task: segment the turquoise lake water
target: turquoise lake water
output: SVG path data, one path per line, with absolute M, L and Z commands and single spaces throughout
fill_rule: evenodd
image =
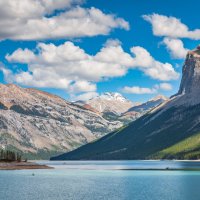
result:
M 0 200 L 119 200 L 181 200 L 200 200 L 200 194 L 199 190 L 200 182 L 200 171 L 187 171 L 179 170 L 173 171 L 165 170 L 147 170 L 147 168 L 175 168 L 179 169 L 183 168 L 198 168 L 200 164 L 199 162 L 191 163 L 192 162 L 158 161 L 154 162 L 148 161 L 118 161 L 112 162 L 106 161 L 102 162 L 94 161 L 90 162 L 84 161 L 78 162 L 51 162 L 49 163 L 56 168 L 52 170 L 36 170 L 0 171 Z M 144 170 L 118 170 L 123 169 L 137 168 L 142 166 Z M 48 164 L 49 162 L 44 162 Z

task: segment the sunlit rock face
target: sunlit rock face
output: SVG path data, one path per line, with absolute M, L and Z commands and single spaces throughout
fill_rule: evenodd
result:
M 125 112 L 134 105 L 134 103 L 130 101 L 121 95 L 122 94 L 117 93 L 113 93 L 107 92 L 88 101 L 86 103 L 95 109 L 99 112 L 101 113 L 106 112 L 111 112 L 115 113 L 119 115 Z
M 115 93 L 107 92 L 100 95 L 91 99 L 86 102 L 76 102 L 91 110 L 94 112 L 101 114 L 104 118 L 110 121 L 120 121 L 125 125 L 135 120 L 143 115 L 147 112 L 154 108 L 168 99 L 162 95 L 158 95 L 155 97 L 144 103 L 134 102 L 131 101 L 127 99 L 119 93 Z
M 48 151 L 59 152 L 72 150 L 78 146 L 85 144 L 106 134 L 122 126 L 122 123 L 118 122 L 110 122 L 97 113 L 93 112 L 86 108 L 72 104 L 57 96 L 34 89 L 27 89 L 11 84 L 6 85 L 0 84 L 0 148 L 3 147 L 15 148 L 23 151 L 35 154 L 39 151 Z
M 183 75 L 179 91 L 177 95 L 177 96 L 180 95 L 186 96 L 184 98 L 185 102 L 182 101 L 181 103 L 191 104 L 195 104 L 200 103 L 200 46 L 198 46 L 195 50 L 188 52 L 185 63 L 183 69 Z
M 117 132 L 111 133 L 104 137 L 94 143 L 86 145 L 78 149 L 54 158 L 53 159 L 111 159 L 158 159 L 199 159 L 200 155 L 199 148 L 199 144 L 194 144 L 193 136 L 199 140 L 200 130 L 200 47 L 198 47 L 194 50 L 188 52 L 183 68 L 183 73 L 179 91 L 169 99 L 165 101 L 155 108 L 151 110 L 141 117 L 133 122 L 123 129 Z
M 186 106 L 186 107 L 195 105 L 200 104 L 200 55 L 200 47 L 198 46 L 197 48 L 191 51 L 189 51 L 187 55 L 183 66 L 181 83 L 178 91 L 177 94 L 173 95 L 165 106 L 161 107 L 165 110 L 171 107 L 173 107 Z

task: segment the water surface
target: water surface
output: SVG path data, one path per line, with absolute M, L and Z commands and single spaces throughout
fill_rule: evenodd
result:
M 117 161 L 113 162 L 99 161 L 101 162 L 93 161 L 81 161 L 77 162 L 64 162 L 53 162 L 49 163 L 57 169 L 49 170 L 32 170 L 10 171 L 0 171 L 0 199 L 3 200 L 130 200 L 199 200 L 200 198 L 199 186 L 200 180 L 200 171 L 189 171 L 179 170 L 175 171 L 163 170 L 117 170 L 117 168 L 137 167 L 141 167 L 144 162 L 143 167 L 148 166 L 160 168 L 162 165 L 163 169 L 167 166 L 180 167 L 187 165 L 187 167 L 193 168 L 200 163 L 191 163 L 190 167 L 188 162 L 184 163 L 163 161 L 154 163 L 155 162 L 141 161 Z M 112 170 L 113 167 L 116 170 Z
M 120 170 L 143 169 L 141 170 L 147 169 L 145 170 L 153 169 L 158 170 L 158 169 L 162 170 L 169 169 L 181 169 L 179 170 L 186 169 L 199 169 L 200 171 L 200 161 L 170 161 L 166 160 L 162 161 L 151 161 L 139 160 L 137 161 L 38 161 L 38 163 L 48 165 L 53 167 L 57 169 L 95 169 L 93 170 L 101 169 Z

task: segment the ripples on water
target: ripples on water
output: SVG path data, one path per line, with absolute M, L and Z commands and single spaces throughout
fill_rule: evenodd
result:
M 48 165 L 56 168 L 57 169 L 95 169 L 93 170 L 100 169 L 122 169 L 126 170 L 137 169 L 161 169 L 159 170 L 168 169 L 200 169 L 200 162 L 182 161 L 38 161 L 38 163 Z
M 164 169 L 167 167 L 172 168 L 198 168 L 200 163 L 196 162 L 178 162 L 158 161 L 154 162 L 148 161 L 115 161 L 111 162 L 101 161 L 93 161 L 65 162 L 49 162 L 57 169 L 53 170 L 32 170 L 10 171 L 0 171 L 0 200 L 122 200 L 193 200 L 199 200 L 200 198 L 199 188 L 200 178 L 200 171 L 168 171 L 158 170 L 154 171 L 150 170 L 110 170 L 113 169 L 123 169 L 140 168 L 145 169 L 149 168 Z

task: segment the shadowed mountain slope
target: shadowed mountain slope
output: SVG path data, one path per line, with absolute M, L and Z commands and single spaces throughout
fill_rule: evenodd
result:
M 199 145 L 200 143 L 200 138 L 199 134 L 200 130 L 200 54 L 200 47 L 192 51 L 188 52 L 186 60 L 183 69 L 183 75 L 179 92 L 170 99 L 151 111 L 122 129 L 115 131 L 96 141 L 86 145 L 71 152 L 52 158 L 53 160 L 72 159 L 142 159 L 163 158 L 192 159 L 196 159 L 200 157 Z M 193 144 L 183 145 L 188 142 L 194 141 L 194 137 L 197 142 Z M 177 148 L 181 148 L 178 151 Z

